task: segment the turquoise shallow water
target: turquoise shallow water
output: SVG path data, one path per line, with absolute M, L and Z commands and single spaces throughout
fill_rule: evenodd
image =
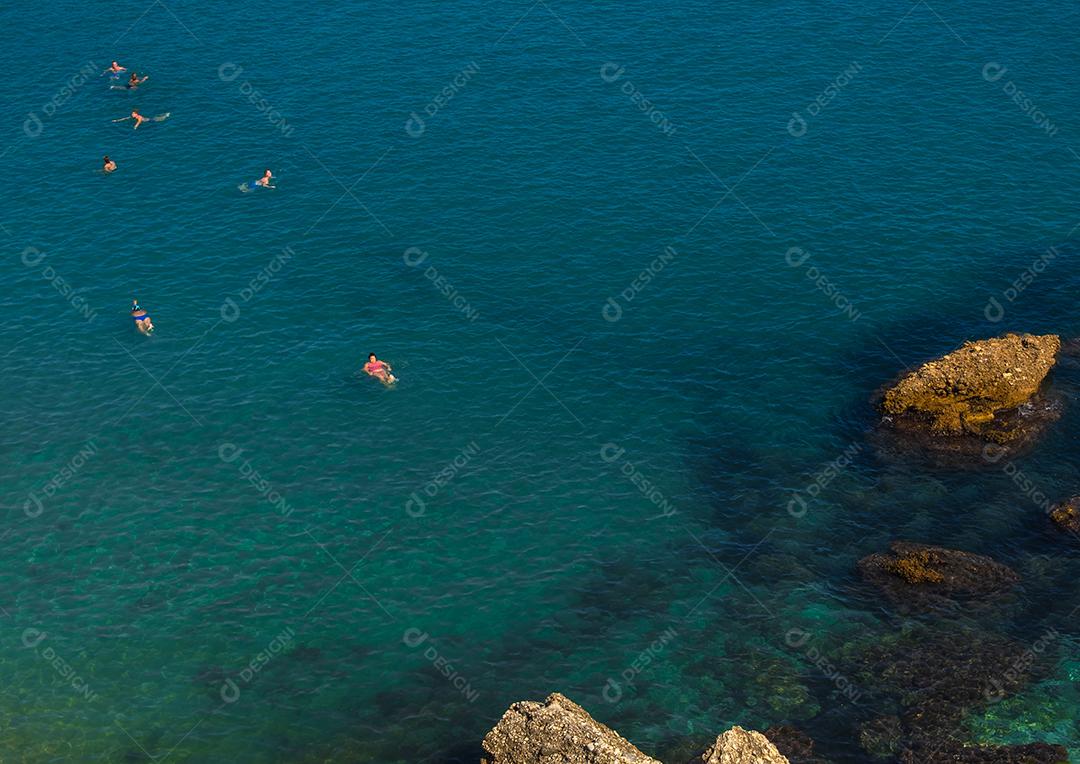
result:
M 854 561 L 900 537 L 989 553 L 1026 577 L 1007 616 L 979 624 L 1029 645 L 1051 626 L 1062 634 L 1029 692 L 973 718 L 965 739 L 1080 745 L 1074 617 L 1080 557 L 1015 481 L 999 469 L 964 474 L 878 459 L 867 441 L 873 391 L 909 364 L 1009 328 L 1076 336 L 1076 89 L 1075 6 L 969 3 L 729 3 L 299 5 L 274 1 L 209 8 L 192 3 L 10 4 L 1 9 L 8 97 L 0 105 L 0 147 L 8 173 L 0 280 L 3 373 L 1 478 L 7 496 L 0 578 L 5 761 L 110 761 L 476 761 L 478 742 L 510 702 L 562 690 L 650 753 L 662 756 L 731 725 L 801 724 L 835 762 L 865 761 L 851 729 L 876 711 L 841 693 L 787 636 L 797 628 L 870 698 L 846 656 L 852 642 L 897 634 L 902 620 L 856 581 Z M 1076 367 L 1066 360 L 1054 376 L 1067 413 L 1018 468 L 1053 499 L 1078 493 Z M 798 518 L 786 511 L 792 496 L 846 451 L 855 456 Z M 151 78 L 137 94 L 111 90 L 99 72 L 114 58 Z M 393 362 L 402 382 L 390 390 L 355 374 L 370 350 Z M 152 339 L 136 335 L 124 311 L 136 295 L 159 327 Z M 1057 254 L 1013 302 L 1004 292 L 1053 245 Z M 110 121 L 134 108 L 173 116 L 135 131 Z M 275 191 L 238 192 L 267 166 L 279 177 Z M 107 152 L 120 166 L 109 178 L 94 172 Z M 991 296 L 1005 308 L 1002 321 L 986 318 Z

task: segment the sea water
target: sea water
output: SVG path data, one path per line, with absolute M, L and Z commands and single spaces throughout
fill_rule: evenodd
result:
M 854 562 L 899 537 L 989 554 L 1024 576 L 1014 606 L 981 626 L 1030 645 L 1055 628 L 1037 685 L 968 719 L 962 740 L 1079 744 L 1074 629 L 1079 550 L 1047 524 L 1043 503 L 1078 493 L 1076 366 L 1064 360 L 1054 375 L 1067 411 L 1034 452 L 1006 468 L 961 472 L 880 458 L 871 441 L 874 391 L 910 366 L 970 340 L 1016 330 L 1076 336 L 1077 244 L 1076 8 L 1061 2 L 1020 7 L 995 0 L 923 3 L 450 3 L 74 3 L 5 5 L 0 150 L 6 172 L 0 310 L 4 386 L 1 477 L 7 497 L 0 568 L 4 757 L 30 761 L 476 761 L 481 739 L 511 702 L 562 691 L 651 754 L 670 759 L 729 727 L 797 723 L 834 762 L 865 761 L 854 726 L 880 712 L 850 656 L 853 646 L 894 638 L 905 620 L 859 582 Z M 111 90 L 102 70 L 114 59 L 150 79 L 134 92 Z M 370 351 L 390 362 L 401 382 L 388 389 L 359 372 Z M 126 312 L 133 297 L 154 317 L 154 336 L 139 336 Z M 271 168 L 277 189 L 236 190 Z M 172 117 L 131 130 L 130 110 Z M 111 176 L 97 172 L 106 153 L 119 165 Z

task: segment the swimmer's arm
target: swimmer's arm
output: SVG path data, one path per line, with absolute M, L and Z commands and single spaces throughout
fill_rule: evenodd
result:
M 134 119 L 130 116 L 126 117 L 112 120 L 112 122 L 116 122 L 125 121 L 132 119 Z

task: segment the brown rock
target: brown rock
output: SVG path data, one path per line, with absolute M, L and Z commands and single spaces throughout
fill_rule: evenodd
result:
M 881 589 L 892 599 L 907 604 L 936 604 L 941 598 L 974 598 L 1008 590 L 1019 581 L 1019 577 L 1012 569 L 985 556 L 934 546 L 898 541 L 890 545 L 890 553 L 871 554 L 859 561 L 858 567 L 864 579 Z
M 1040 390 L 1060 351 L 1061 341 L 1057 335 L 1008 334 L 1002 337 L 966 343 L 958 349 L 907 374 L 883 394 L 881 405 L 884 427 L 927 439 L 920 446 L 931 450 L 975 454 L 981 448 L 965 441 L 974 439 L 980 444 L 996 444 L 1013 448 L 1029 442 L 1048 424 L 1060 416 L 1060 405 L 1041 395 Z M 990 461 L 1000 458 L 1001 453 L 995 453 Z
M 981 430 L 1000 411 L 1019 407 L 1035 396 L 1054 363 L 1061 346 L 1060 338 L 1055 335 L 1008 334 L 1004 337 L 966 343 L 960 348 L 911 372 L 886 393 L 883 406 L 885 412 L 892 415 L 921 414 L 926 418 L 929 428 L 937 434 L 952 435 Z
M 754 731 L 748 731 L 738 726 L 736 726 L 718 736 L 713 746 L 703 754 L 700 760 L 706 764 L 790 764 L 788 759 L 780 753 L 764 734 Z
M 491 764 L 661 764 L 656 760 L 647 756 L 611 729 L 595 720 L 582 708 L 561 694 L 553 693 L 542 703 L 527 701 L 513 703 L 498 723 L 483 739 L 483 748 L 491 758 L 484 760 Z
M 1080 496 L 1071 498 L 1067 501 L 1057 505 L 1051 509 L 1050 516 L 1051 520 L 1061 529 L 1080 537 Z

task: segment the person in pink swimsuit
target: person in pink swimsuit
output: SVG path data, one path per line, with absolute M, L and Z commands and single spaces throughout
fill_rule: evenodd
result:
M 377 378 L 384 384 L 388 385 L 397 381 L 396 377 L 391 373 L 392 370 L 391 365 L 384 361 L 378 360 L 374 353 L 370 353 L 369 358 L 363 369 L 368 375 Z

